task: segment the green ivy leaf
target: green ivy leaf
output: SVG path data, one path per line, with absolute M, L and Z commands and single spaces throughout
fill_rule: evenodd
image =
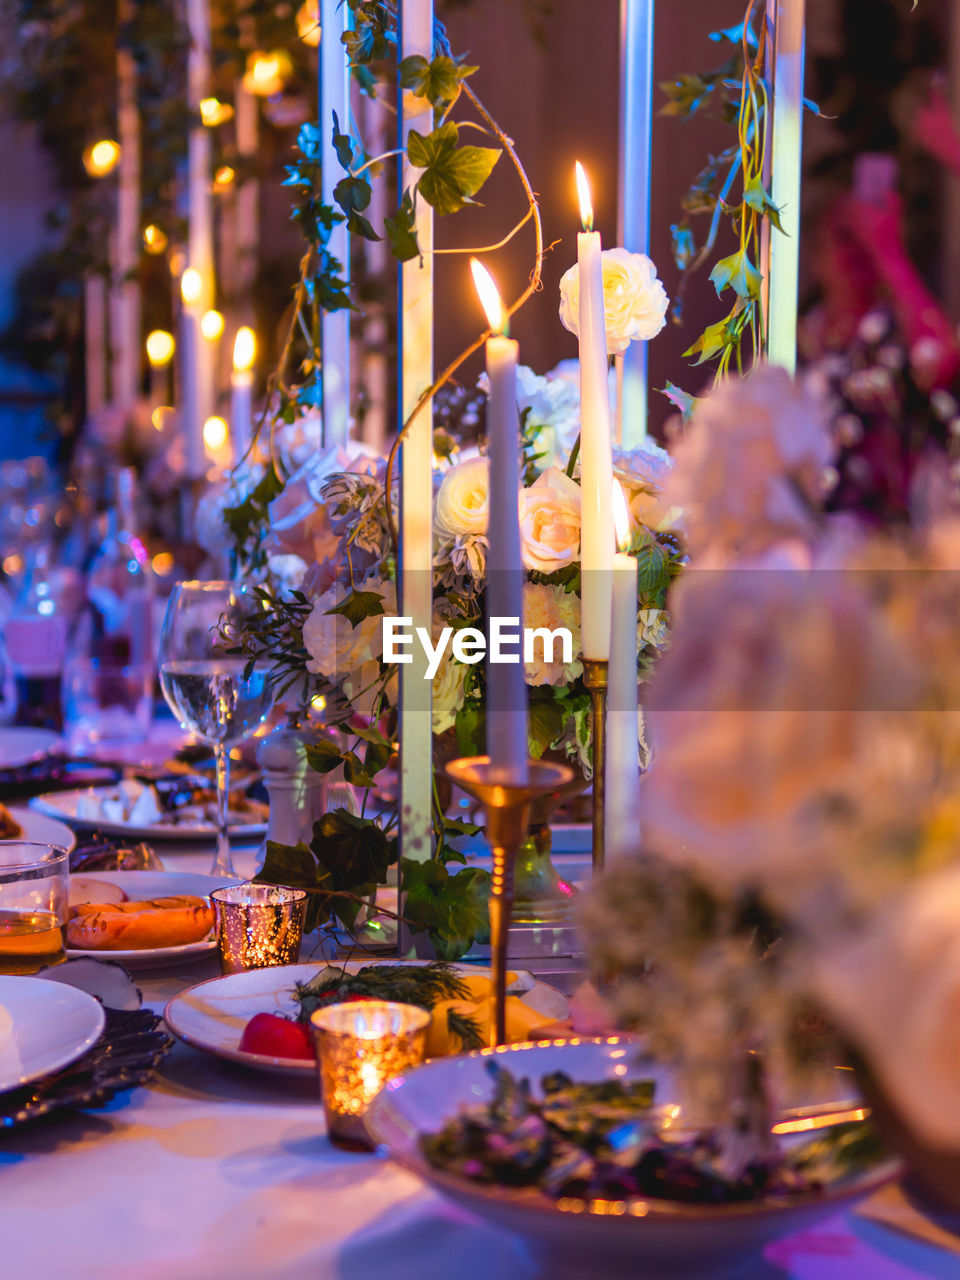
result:
M 419 256 L 420 251 L 415 229 L 415 214 L 413 201 L 409 190 L 404 195 L 397 213 L 392 217 L 385 218 L 384 223 L 392 254 L 400 262 L 408 261 Z
M 337 113 L 333 111 L 333 121 L 332 140 L 335 152 L 342 169 L 349 170 L 354 158 L 353 146 L 351 138 L 341 130 Z
M 551 691 L 546 697 L 537 698 L 536 692 L 530 699 L 528 725 L 529 749 L 533 759 L 538 759 L 558 741 L 564 732 L 565 715 Z
M 708 326 L 689 348 L 682 354 L 686 357 L 697 356 L 696 364 L 701 364 L 721 353 L 729 343 L 727 320 L 722 320 Z
M 454 726 L 458 748 L 462 755 L 467 756 L 482 754 L 485 748 L 484 743 L 486 729 L 485 714 L 482 702 L 478 699 L 467 699 L 457 712 Z
M 371 189 L 369 184 L 365 179 L 348 175 L 342 179 L 335 185 L 333 194 L 336 202 L 343 211 L 348 214 L 355 210 L 359 211 L 367 208 L 371 198 Z
M 783 228 L 781 224 L 779 207 L 774 204 L 763 186 L 761 179 L 755 176 L 744 186 L 743 197 L 744 203 L 763 217 L 768 218 L 772 225 L 783 233 Z
M 370 241 L 380 241 L 381 237 L 376 232 L 367 218 L 354 209 L 348 217 L 347 226 L 348 231 Z
M 475 940 L 484 941 L 489 937 L 488 905 L 490 889 L 490 873 L 478 868 L 466 868 L 451 876 L 443 864 L 435 860 L 420 862 L 402 858 L 400 865 L 402 890 L 404 894 L 404 915 L 422 929 L 428 929 L 438 958 L 450 961 L 457 960 L 467 952 Z
M 332 741 L 328 739 L 323 739 L 315 743 L 307 744 L 305 750 L 308 766 L 315 771 L 324 774 L 330 773 L 344 761 L 344 755 L 340 748 Z
M 409 88 L 415 96 L 425 99 L 436 109 L 445 109 L 455 102 L 460 93 L 462 80 L 475 72 L 478 68 L 459 65 L 450 55 L 440 55 L 429 61 L 421 55 L 413 55 L 402 60 L 400 64 L 400 83 L 403 88 Z
M 418 191 L 440 216 L 456 212 L 473 199 L 491 173 L 501 154 L 498 149 L 458 145 L 459 131 L 455 123 L 448 121 L 426 136 L 412 130 L 408 138 L 407 153 L 410 163 L 423 171 L 417 183 Z
M 759 270 L 750 259 L 745 250 L 741 249 L 717 262 L 710 274 L 709 280 L 715 285 L 718 296 L 727 288 L 732 288 L 739 297 L 746 299 L 754 299 L 759 297 L 762 276 Z
M 669 381 L 661 391 L 668 399 L 673 404 L 680 410 L 684 424 L 688 422 L 693 413 L 698 402 L 698 398 L 684 391 Z
M 365 618 L 383 615 L 383 596 L 377 592 L 352 590 L 338 606 L 327 610 L 327 614 L 344 616 L 354 628 Z
M 641 530 L 640 544 L 635 551 L 638 564 L 638 597 L 645 602 L 651 598 L 657 601 L 664 593 L 670 582 L 670 556 L 668 551 L 650 530 Z

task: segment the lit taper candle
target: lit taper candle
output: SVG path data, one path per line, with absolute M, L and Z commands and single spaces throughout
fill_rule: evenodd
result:
M 638 716 L 637 607 L 638 561 L 625 552 L 630 542 L 629 514 L 620 483 L 614 480 L 612 488 L 612 507 L 620 552 L 613 557 L 611 638 L 607 696 L 606 779 L 605 796 L 606 848 L 609 855 L 615 857 L 629 851 L 637 843 L 635 808 L 639 782 Z
M 593 211 L 588 181 L 580 162 L 576 163 L 576 178 L 583 230 L 578 234 L 579 344 L 581 408 L 580 465 L 581 471 L 581 624 L 583 657 L 594 660 L 608 660 L 610 651 L 611 587 L 611 565 L 614 552 L 614 531 L 610 497 L 613 478 L 607 354 L 600 234 L 593 230 Z
M 233 352 L 233 367 L 231 377 L 231 430 L 235 460 L 239 462 L 245 455 L 250 445 L 252 436 L 252 392 L 254 379 L 253 366 L 256 354 L 256 339 L 253 329 L 247 326 L 241 326 L 236 333 Z
M 486 601 L 489 647 L 493 619 L 502 619 L 501 625 L 518 635 L 517 662 L 487 663 L 487 752 L 494 768 L 506 778 L 517 780 L 525 776 L 528 756 L 527 733 L 527 695 L 519 636 L 523 614 L 523 579 L 519 519 L 519 420 L 517 394 L 518 343 L 508 337 L 508 317 L 492 277 L 479 261 L 470 260 L 475 284 L 491 330 L 485 349 L 488 392 L 486 423 L 489 464 L 488 545 L 486 568 Z

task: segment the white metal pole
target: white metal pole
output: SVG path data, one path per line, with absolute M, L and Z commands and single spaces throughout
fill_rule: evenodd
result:
M 333 147 L 332 137 L 334 112 L 344 133 L 350 133 L 350 80 L 347 55 L 341 39 L 349 19 L 349 9 L 344 0 L 321 0 L 321 36 L 319 48 L 319 119 L 322 143 L 321 164 L 321 193 L 324 204 L 334 205 L 334 188 L 344 174 Z M 321 370 L 323 442 L 325 446 L 344 445 L 349 433 L 350 357 L 350 311 L 345 309 L 334 311 L 323 311 L 321 315 Z M 329 251 L 341 263 L 341 277 L 349 282 L 350 268 L 350 239 L 345 223 L 338 223 L 330 233 Z
M 400 614 L 411 617 L 414 626 L 432 627 L 432 404 L 427 404 L 417 415 L 402 446 L 400 472 Z M 426 661 L 421 646 L 413 646 L 413 661 L 400 667 L 400 833 L 402 856 L 425 862 L 431 855 L 432 753 L 432 697 L 430 680 L 425 679 Z M 400 418 L 404 422 L 433 378 L 433 211 L 420 199 L 416 200 L 416 230 L 422 256 L 402 264 L 400 276 Z M 433 0 L 402 0 L 400 11 L 400 57 L 418 54 L 431 59 L 433 47 Z M 404 148 L 411 128 L 425 135 L 432 130 L 432 110 L 425 101 L 401 91 L 399 108 L 400 144 Z M 419 174 L 403 156 L 401 160 L 401 190 L 411 189 Z
M 773 229 L 769 235 L 767 338 L 769 361 L 794 373 L 796 368 L 802 161 L 802 133 L 805 15 L 805 0 L 767 0 L 768 39 L 772 32 L 773 90 L 770 106 L 772 129 L 767 138 L 771 151 L 771 200 L 779 209 L 783 235 Z
M 655 0 L 621 0 L 620 65 L 619 199 L 618 215 L 620 244 L 632 252 L 649 254 L 653 88 L 653 60 Z M 618 416 L 620 444 L 627 449 L 634 447 L 647 433 L 648 390 L 647 345 L 646 341 L 633 341 L 618 362 Z

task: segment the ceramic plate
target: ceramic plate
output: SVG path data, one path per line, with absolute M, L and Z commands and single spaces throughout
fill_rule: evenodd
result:
M 75 828 L 86 830 L 95 829 L 105 835 L 121 836 L 134 840 L 156 841 L 160 840 L 187 841 L 209 840 L 216 836 L 216 827 L 211 824 L 167 824 L 141 825 L 118 821 L 114 822 L 98 819 L 84 819 L 77 816 L 78 803 L 82 796 L 100 797 L 114 794 L 115 788 L 107 787 L 49 793 L 35 798 L 29 802 L 35 811 L 64 822 Z M 255 838 L 265 833 L 266 825 L 261 823 L 230 824 L 230 836 L 237 838 Z
M 596 1276 L 602 1261 L 604 1274 L 636 1274 L 640 1257 L 644 1277 L 718 1277 L 729 1266 L 755 1259 L 768 1241 L 806 1227 L 897 1176 L 899 1163 L 889 1160 L 828 1189 L 735 1205 L 702 1206 L 655 1199 L 624 1201 L 566 1199 L 557 1203 L 535 1188 L 512 1188 L 485 1184 L 431 1167 L 420 1152 L 419 1135 L 436 1131 L 463 1106 L 492 1096 L 493 1082 L 486 1068 L 493 1055 L 516 1076 L 530 1079 L 535 1091 L 543 1074 L 561 1070 L 575 1080 L 655 1079 L 657 1103 L 669 1106 L 677 1096 L 668 1071 L 649 1061 L 638 1060 L 639 1044 L 613 1036 L 603 1040 L 574 1040 L 541 1045 L 516 1045 L 456 1057 L 435 1059 L 394 1080 L 376 1097 L 366 1117 L 367 1128 L 380 1150 L 478 1216 L 525 1237 L 532 1249 L 555 1264 L 558 1258 L 577 1275 Z M 784 1116 L 845 1108 L 850 1102 L 851 1073 L 825 1069 L 815 1090 L 784 1112 Z
M 297 982 L 306 982 L 324 967 L 320 962 L 262 969 L 231 975 L 201 983 L 179 994 L 168 1003 L 164 1015 L 170 1030 L 186 1043 L 232 1061 L 268 1071 L 303 1076 L 315 1076 L 316 1068 L 314 1061 L 274 1057 L 244 1052 L 239 1047 L 241 1034 L 248 1021 L 258 1012 L 291 1013 L 295 1010 L 293 991 Z M 551 1020 L 561 1020 L 568 1016 L 568 1005 L 564 996 L 552 987 L 534 980 L 531 975 L 522 973 L 518 976 L 523 989 L 512 988 L 525 1002 Z M 489 970 L 470 965 L 455 966 L 468 974 L 489 976 Z M 351 972 L 380 962 L 367 960 L 346 963 L 344 967 Z M 412 965 L 426 962 L 407 961 Z
M 183 894 L 207 897 L 212 890 L 228 882 L 223 877 L 174 871 L 112 871 L 108 872 L 85 872 L 79 879 L 88 883 L 101 882 L 122 889 L 128 900 L 134 900 Z M 197 942 L 165 948 L 130 950 L 87 950 L 67 948 L 68 957 L 88 956 L 99 959 L 120 961 L 131 968 L 148 968 L 171 967 L 216 951 L 216 939 L 212 934 L 208 938 Z M 88 894 L 84 900 L 93 901 Z
M 0 769 L 9 769 L 18 768 L 36 762 L 51 752 L 61 741 L 59 735 L 50 730 L 21 727 L 2 727 L 0 731 Z
M 12 1089 L 57 1071 L 82 1056 L 96 1043 L 105 1025 L 104 1009 L 95 998 L 75 988 L 34 977 L 0 976 L 0 1092 Z
M 21 828 L 22 834 L 15 839 L 26 841 L 33 841 L 53 845 L 70 851 L 76 846 L 76 836 L 69 826 L 58 820 L 24 807 L 9 806 L 8 811 Z

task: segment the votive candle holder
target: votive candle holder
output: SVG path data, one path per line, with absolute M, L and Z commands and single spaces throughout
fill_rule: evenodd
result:
M 366 1131 L 363 1118 L 374 1097 L 389 1081 L 424 1061 L 430 1013 L 417 1006 L 388 1001 L 365 1000 L 334 1005 L 315 1011 L 311 1017 L 311 1027 L 316 1047 L 319 1077 L 329 1136 L 333 1144 L 353 1150 L 371 1150 L 373 1146 Z
M 217 937 L 222 971 L 224 975 L 267 967 L 294 964 L 298 962 L 305 921 L 307 897 L 305 890 L 243 881 L 212 891 L 210 896 L 215 912 Z

